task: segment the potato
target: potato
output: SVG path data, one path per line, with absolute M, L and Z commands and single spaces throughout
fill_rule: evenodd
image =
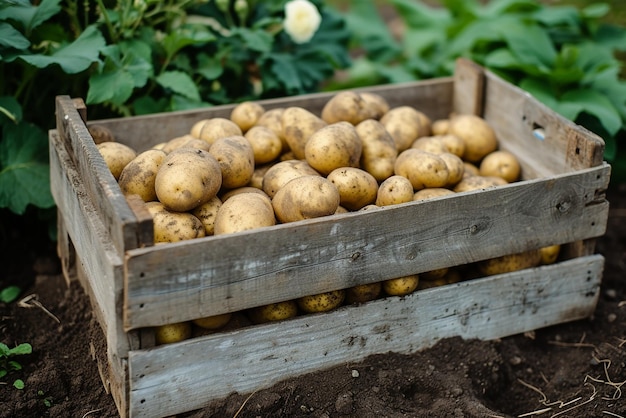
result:
M 265 111 L 259 118 L 255 126 L 261 126 L 266 127 L 270 129 L 281 139 L 282 147 L 282 152 L 289 150 L 289 146 L 286 141 L 283 135 L 282 116 L 285 108 L 275 108 Z
M 281 139 L 279 137 L 274 131 L 267 127 L 261 126 L 253 126 L 244 135 L 251 145 L 253 152 L 255 164 L 264 164 L 276 160 L 282 152 L 283 146 Z
M 449 189 L 445 188 L 425 188 L 427 189 L 422 189 L 414 193 L 412 200 L 417 201 L 430 199 L 432 198 L 454 194 L 454 192 Z
M 380 122 L 373 119 L 368 119 L 358 124 L 355 128 L 362 143 L 362 150 L 360 164 L 363 169 L 371 174 L 378 182 L 383 181 L 393 174 L 393 168 L 398 152 L 394 141 L 390 134 Z
M 166 158 L 166 153 L 160 150 L 150 149 L 139 154 L 125 166 L 120 175 L 118 182 L 122 191 L 126 195 L 135 194 L 140 196 L 143 201 L 146 202 L 157 200 L 155 185 L 156 175 L 160 166 Z
M 349 211 L 345 208 L 341 206 L 338 206 L 338 207 L 334 214 L 341 214 L 348 213 L 351 211 Z
M 300 107 L 294 106 L 286 108 L 283 112 L 281 117 L 282 129 L 282 136 L 297 159 L 305 159 L 305 146 L 312 134 L 323 128 L 327 125 L 321 118 L 309 111 Z
M 445 275 L 433 279 L 427 280 L 419 280 L 418 290 L 436 287 L 456 283 L 461 281 L 462 279 L 461 273 L 456 269 L 448 269 Z M 423 274 L 419 276 L 422 278 Z
M 162 145 L 161 149 L 168 154 L 176 149 L 184 147 L 189 147 L 198 149 L 202 149 L 208 151 L 210 147 L 209 143 L 200 139 L 193 137 L 190 133 L 182 136 L 171 139 Z
M 102 125 L 93 124 L 88 126 L 88 130 L 95 144 L 98 144 L 106 142 L 117 142 L 111 130 Z
M 243 133 L 240 127 L 232 121 L 228 119 L 219 117 L 206 119 L 196 122 L 191 129 L 190 134 L 195 137 L 203 140 L 212 145 L 217 140 L 221 138 L 233 136 L 242 136 Z
M 201 220 L 189 212 L 178 212 L 170 211 L 159 202 L 149 202 L 146 206 L 150 212 L 153 218 L 154 238 L 154 243 L 163 243 L 176 242 L 199 238 L 206 236 L 205 228 Z
M 208 201 L 197 207 L 190 212 L 199 219 L 202 223 L 204 227 L 206 236 L 210 236 L 214 234 L 214 229 L 215 219 L 218 211 L 222 204 L 222 201 L 216 196 Z
M 477 263 L 478 270 L 485 275 L 492 275 L 512 272 L 538 266 L 541 262 L 541 252 L 538 250 L 531 250 L 523 252 L 507 255 L 486 260 L 481 261 Z
M 219 163 L 210 153 L 202 150 L 190 148 L 180 148 L 167 155 L 159 167 L 155 180 L 155 188 L 157 197 L 168 209 L 179 212 L 189 211 L 208 201 L 216 195 L 222 184 L 222 171 Z
M 410 106 L 399 106 L 389 110 L 380 120 L 394 140 L 398 153 L 408 149 L 415 140 L 420 137 L 430 135 L 430 121 L 423 113 Z
M 273 164 L 269 164 L 259 165 L 261 166 L 256 165 L 249 183 L 248 182 L 248 186 L 257 188 L 262 190 L 263 179 L 265 175 L 269 169 Z
M 249 310 L 250 319 L 257 324 L 283 320 L 295 317 L 298 312 L 298 307 L 295 300 L 290 300 L 266 305 L 253 308 Z
M 458 193 L 463 192 L 475 190 L 480 190 L 495 187 L 500 185 L 505 184 L 503 179 L 492 177 L 486 177 L 477 175 L 479 176 L 471 176 L 465 177 L 458 183 L 454 186 L 453 191 Z
M 297 300 L 298 307 L 305 313 L 327 312 L 341 306 L 345 299 L 345 290 L 336 290 L 333 291 L 302 297 Z
M 518 180 L 521 172 L 521 167 L 518 160 L 515 155 L 507 151 L 501 150 L 497 150 L 486 155 L 482 160 L 479 167 L 479 173 L 483 176 L 489 176 L 500 177 L 510 183 Z
M 268 169 L 265 174 L 262 181 L 262 189 L 270 198 L 274 197 L 277 191 L 290 181 L 299 177 L 311 175 L 318 175 L 320 174 L 305 161 L 301 160 L 286 160 L 275 164 Z
M 445 267 L 444 268 L 434 269 L 436 270 L 431 270 L 426 272 L 420 273 L 420 279 L 422 279 L 426 281 L 430 281 L 440 279 L 444 277 L 449 271 L 449 268 Z
M 362 144 L 360 139 L 354 126 L 347 122 L 338 122 L 324 127 L 312 134 L 306 143 L 304 151 L 305 158 L 309 165 L 323 175 L 327 175 L 336 168 L 345 167 L 359 167 L 362 150 Z
M 375 178 L 366 171 L 352 167 L 342 167 L 334 170 L 328 174 L 327 179 L 331 181 L 338 189 L 340 196 L 340 205 L 349 210 L 357 210 L 367 205 L 375 202 L 378 190 L 378 184 Z
M 429 152 L 437 155 L 448 152 L 448 150 L 446 146 L 440 137 L 434 136 L 425 136 L 416 139 L 412 144 L 411 147 L 417 149 Z
M 135 150 L 124 144 L 116 142 L 103 142 L 97 145 L 97 147 L 106 164 L 114 178 L 118 180 L 125 166 L 136 157 L 137 154 Z
M 268 198 L 269 200 L 269 196 L 262 190 L 255 187 L 249 186 L 245 186 L 231 189 L 222 194 L 220 197 L 223 202 L 227 200 L 231 197 L 237 194 L 246 193 L 257 193 Z
M 474 164 L 473 163 L 465 162 L 464 160 L 464 177 L 475 176 L 480 176 L 479 168 Z
M 463 160 L 459 157 L 449 152 L 445 152 L 438 155 L 444 161 L 448 170 L 448 179 L 444 187 L 452 188 L 463 179 L 465 167 Z
M 366 103 L 366 107 L 368 108 L 371 115 L 371 119 L 378 120 L 385 114 L 390 110 L 390 106 L 386 99 L 382 96 L 378 94 L 371 92 L 360 92 L 361 99 Z
M 254 170 L 255 165 L 254 160 L 254 153 L 251 145 L 245 137 L 240 136 L 231 136 L 218 139 L 212 144 L 209 153 L 218 161 L 222 176 L 222 187 L 230 189 L 244 186 L 251 180 Z
M 377 99 L 370 95 L 367 99 L 363 99 L 360 93 L 353 91 L 342 91 L 335 94 L 324 106 L 321 113 L 321 117 L 326 123 L 331 124 L 343 121 L 356 125 L 365 120 L 370 119 L 377 119 L 381 117 L 383 113 L 384 107 L 381 102 L 381 98 Z
M 209 329 L 213 330 L 222 328 L 229 322 L 232 317 L 232 313 L 226 313 L 200 318 L 196 319 L 191 322 L 196 325 L 200 327 L 205 329 Z
M 298 177 L 290 181 L 277 191 L 272 200 L 272 205 L 277 218 L 280 222 L 285 223 L 331 215 L 335 213 L 340 203 L 340 195 L 336 186 L 329 180 L 323 177 L 314 175 Z
M 435 154 L 413 148 L 409 148 L 398 155 L 394 167 L 395 174 L 403 176 L 409 179 L 415 191 L 425 188 L 436 187 L 443 187 L 448 184 L 449 172 L 446 163 L 442 158 Z
M 233 233 L 254 229 L 262 227 L 275 225 L 276 221 L 270 199 L 258 193 L 243 193 L 234 195 L 222 203 L 215 217 L 214 230 L 214 235 Z
M 155 327 L 155 341 L 157 345 L 169 344 L 179 342 L 190 338 L 192 334 L 192 326 L 190 322 L 181 322 L 179 323 L 168 324 Z
M 467 114 L 454 116 L 450 121 L 448 133 L 457 136 L 463 140 L 465 144 L 465 150 L 462 158 L 466 161 L 477 163 L 488 154 L 496 150 L 498 146 L 497 138 L 494 130 L 483 118 L 473 115 Z
M 232 110 L 229 119 L 239 126 L 242 132 L 246 132 L 256 124 L 258 120 L 265 111 L 264 107 L 256 102 L 246 101 L 236 105 Z
M 560 251 L 561 245 L 552 245 L 550 246 L 543 247 L 539 249 L 541 257 L 541 264 L 546 265 L 555 263 L 558 258 Z
M 439 119 L 434 121 L 433 121 L 431 126 L 432 134 L 435 135 L 445 135 L 448 133 L 449 125 L 449 119 Z
M 419 276 L 417 274 L 386 280 L 382 282 L 382 288 L 385 294 L 392 296 L 402 296 L 407 295 L 413 292 L 417 289 L 419 282 Z
M 398 175 L 392 175 L 381 183 L 378 189 L 376 201 L 376 206 L 386 206 L 409 202 L 413 200 L 414 194 L 413 186 L 408 178 Z
M 463 140 L 457 136 L 450 134 L 436 136 L 445 146 L 448 152 L 453 154 L 461 158 L 463 157 L 465 150 L 465 144 Z
M 359 303 L 363 303 L 377 299 L 380 295 L 382 291 L 382 282 L 376 282 L 374 283 L 364 284 L 351 287 L 346 290 L 346 303 L 351 304 Z

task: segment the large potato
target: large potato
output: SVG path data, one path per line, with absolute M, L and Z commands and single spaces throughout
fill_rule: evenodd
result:
M 308 164 L 323 175 L 327 175 L 336 168 L 345 167 L 359 167 L 362 150 L 362 143 L 354 126 L 347 122 L 338 122 L 327 126 L 317 131 L 311 135 L 305 146 L 305 158 Z
M 283 146 L 282 142 L 278 135 L 270 128 L 262 126 L 253 126 L 244 135 L 251 145 L 253 151 L 255 164 L 261 164 L 268 163 L 277 159 L 282 152 Z
M 118 181 L 122 192 L 126 195 L 134 194 L 139 195 L 144 202 L 157 200 L 155 185 L 156 175 L 160 166 L 166 157 L 166 153 L 160 150 L 150 149 L 139 154 L 125 166 L 121 173 Z
M 246 132 L 256 124 L 258 120 L 265 111 L 264 107 L 259 103 L 250 101 L 246 101 L 236 105 L 232 110 L 229 119 L 239 126 L 242 132 Z
M 480 272 L 486 275 L 492 275 L 506 273 L 520 270 L 535 267 L 541 264 L 542 258 L 540 250 L 531 250 L 523 252 L 507 255 L 486 260 L 478 262 L 477 265 Z
M 316 132 L 327 125 L 322 119 L 308 110 L 296 106 L 285 108 L 281 115 L 282 131 L 282 136 L 297 159 L 305 159 L 305 146 L 312 134 Z
M 250 143 L 245 137 L 238 135 L 217 139 L 211 146 L 209 153 L 216 159 L 219 164 L 222 175 L 222 187 L 231 189 L 246 185 L 251 180 L 254 170 L 254 152 Z
M 466 115 L 458 115 L 451 118 L 448 133 L 456 136 L 462 139 L 465 144 L 465 150 L 462 158 L 466 161 L 476 163 L 488 154 L 496 150 L 498 145 L 496 134 L 492 127 L 481 117 L 474 115 L 464 114 Z
M 214 225 L 214 235 L 218 235 L 232 233 L 254 229 L 262 227 L 275 225 L 276 221 L 271 201 L 265 196 L 258 193 L 240 193 L 232 196 L 223 202 L 216 215 Z
M 135 150 L 124 144 L 116 142 L 103 142 L 96 145 L 107 166 L 115 179 L 118 180 L 125 166 L 136 157 L 137 154 Z
M 375 178 L 366 171 L 352 167 L 342 167 L 334 170 L 328 174 L 327 179 L 331 181 L 338 189 L 340 196 L 340 205 L 349 210 L 358 210 L 367 205 L 375 202 L 378 190 L 378 184 Z
M 401 152 L 409 148 L 416 139 L 422 136 L 430 135 L 431 131 L 430 125 L 430 121 L 426 115 L 410 106 L 399 106 L 389 110 L 380 120 L 395 141 L 398 152 Z
M 321 118 L 329 124 L 331 124 L 343 121 L 356 125 L 365 120 L 370 119 L 379 119 L 385 112 L 384 100 L 381 96 L 376 97 L 371 94 L 364 98 L 361 93 L 353 91 L 342 91 L 334 95 L 326 104 L 323 108 L 321 114 Z
M 153 218 L 154 238 L 154 243 L 163 243 L 176 242 L 199 238 L 206 236 L 205 228 L 200 219 L 188 212 L 176 212 L 167 210 L 160 202 L 148 202 L 147 207 Z
M 398 155 L 394 167 L 395 174 L 403 176 L 409 179 L 415 191 L 425 188 L 438 187 L 444 187 L 447 185 L 449 176 L 448 168 L 445 162 L 442 158 L 435 154 L 413 148 L 409 148 Z
M 372 119 L 368 119 L 358 124 L 355 128 L 362 143 L 362 150 L 360 164 L 363 169 L 368 172 L 378 181 L 382 181 L 393 175 L 394 165 L 398 152 L 394 140 L 384 126 L 379 121 Z
M 221 138 L 233 136 L 239 136 L 243 135 L 241 128 L 235 123 L 229 119 L 218 117 L 201 120 L 195 123 L 190 130 L 190 134 L 195 137 L 203 140 L 212 145 L 217 140 Z
M 290 181 L 277 191 L 272 200 L 272 204 L 277 218 L 280 222 L 285 223 L 331 215 L 335 213 L 340 203 L 340 195 L 336 186 L 329 180 L 318 175 L 316 176 L 305 176 L 296 178 Z
M 272 199 L 277 192 L 277 191 L 290 181 L 296 178 L 304 176 L 316 175 L 320 174 L 314 169 L 304 160 L 286 160 L 277 163 L 268 168 L 263 177 L 262 184 L 262 190 Z
M 413 186 L 409 179 L 403 176 L 397 175 L 392 175 L 381 183 L 378 189 L 376 201 L 376 206 L 385 206 L 399 204 L 409 202 L 413 200 L 414 192 Z
M 189 211 L 208 201 L 218 193 L 222 183 L 222 175 L 220 164 L 210 153 L 203 150 L 190 148 L 180 148 L 167 155 L 159 167 L 155 180 L 155 188 L 158 199 L 170 210 L 181 212 Z

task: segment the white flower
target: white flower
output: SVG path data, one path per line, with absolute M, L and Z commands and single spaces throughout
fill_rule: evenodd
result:
M 285 14 L 284 29 L 294 42 L 301 44 L 309 41 L 313 37 L 321 22 L 321 16 L 316 6 L 307 0 L 293 0 L 286 3 L 285 8 Z

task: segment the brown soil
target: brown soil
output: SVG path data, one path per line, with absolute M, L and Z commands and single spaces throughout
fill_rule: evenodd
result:
M 531 334 L 517 335 L 494 341 L 466 341 L 456 338 L 441 341 L 434 347 L 411 355 L 383 354 L 370 357 L 363 362 L 349 364 L 290 380 L 248 396 L 236 394 L 205 409 L 180 415 L 187 418 L 222 417 L 510 417 L 626 417 L 626 396 L 621 393 L 626 379 L 626 293 L 624 277 L 626 258 L 626 187 L 612 187 L 608 195 L 611 207 L 607 234 L 598 241 L 597 250 L 606 257 L 603 286 L 597 310 L 592 318 L 538 330 Z M 13 227 L 4 241 L 13 243 L 2 250 L 5 273 L 0 282 L 0 289 L 9 284 L 20 283 L 28 286 L 19 298 L 32 297 L 29 308 L 16 303 L 0 304 L 0 341 L 10 346 L 25 342 L 32 344 L 34 353 L 17 358 L 24 368 L 0 379 L 0 417 L 118 417 L 113 400 L 104 390 L 89 348 L 93 322 L 89 302 L 78 284 L 67 286 L 60 272 L 53 245 L 32 231 L 33 227 L 21 219 L 8 219 Z M 22 391 L 11 386 L 16 378 L 24 379 L 25 387 Z

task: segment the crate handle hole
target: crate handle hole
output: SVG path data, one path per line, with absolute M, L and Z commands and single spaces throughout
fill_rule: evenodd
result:
M 532 125 L 532 130 L 533 134 L 538 140 L 543 141 L 545 140 L 545 130 L 542 125 L 540 125 L 534 122 Z

